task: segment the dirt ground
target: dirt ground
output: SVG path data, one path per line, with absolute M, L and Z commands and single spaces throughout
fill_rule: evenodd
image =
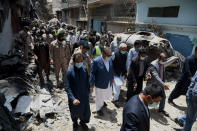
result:
M 92 112 L 90 122 L 88 125 L 89 129 L 89 131 L 119 131 L 121 126 L 122 120 L 122 113 L 123 107 L 125 103 L 126 97 L 126 87 L 122 87 L 120 97 L 120 101 L 118 104 L 119 107 L 116 107 L 112 102 L 111 104 L 111 100 L 107 101 L 108 106 L 104 110 L 104 115 L 103 117 L 99 117 L 94 113 L 95 109 L 94 94 L 93 92 L 93 97 L 90 101 L 91 111 Z M 53 87 L 53 99 L 60 100 L 61 100 L 59 107 L 61 111 L 57 114 L 56 114 L 54 118 L 49 118 L 44 122 L 38 122 L 37 120 L 33 120 L 33 121 L 29 123 L 27 130 L 30 131 L 30 130 L 37 131 L 73 131 L 72 123 L 68 106 L 68 102 L 67 95 L 64 89 L 60 89 L 55 87 Z M 168 104 L 166 99 L 166 103 L 165 110 L 170 113 L 170 118 L 160 115 L 159 112 L 158 114 L 156 109 L 150 109 L 151 114 L 150 123 L 150 130 L 153 131 L 178 131 L 181 129 L 173 120 L 173 119 L 182 115 L 183 115 L 186 110 L 186 107 L 185 96 L 182 96 L 173 102 L 180 106 L 174 107 Z M 166 92 L 167 98 L 174 87 L 176 83 L 172 81 L 173 82 L 168 82 L 169 87 L 170 85 L 170 90 Z M 53 74 L 50 78 L 54 85 L 55 85 L 55 77 Z M 193 127 L 192 131 L 197 131 L 197 123 L 195 123 Z M 82 131 L 82 127 L 78 127 L 77 131 Z

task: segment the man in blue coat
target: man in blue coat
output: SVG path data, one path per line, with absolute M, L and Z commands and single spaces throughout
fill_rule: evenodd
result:
M 176 104 L 172 101 L 177 98 L 181 95 L 185 95 L 190 84 L 193 76 L 195 73 L 197 69 L 197 46 L 195 49 L 195 53 L 192 55 L 186 58 L 186 60 L 185 60 L 182 72 L 182 74 L 177 83 L 175 87 L 171 93 L 169 97 L 168 102 L 173 105 Z
M 123 110 L 123 123 L 121 129 L 121 131 L 149 131 L 150 129 L 150 115 L 149 111 L 148 106 L 152 107 L 156 107 L 159 103 L 162 98 L 163 94 L 162 93 L 162 89 L 157 85 L 148 85 L 144 90 L 143 92 L 139 94 L 134 96 L 128 101 Z
M 88 72 L 84 65 L 83 64 L 83 56 L 81 53 L 77 53 L 73 55 L 73 59 L 74 65 L 71 66 L 68 70 L 66 74 L 66 91 L 68 95 L 69 103 L 69 107 L 71 115 L 72 120 L 73 122 L 73 126 L 76 127 L 78 126 L 78 119 L 80 119 L 80 125 L 85 128 L 87 128 L 87 125 L 84 123 L 88 123 L 90 119 L 91 113 L 90 114 L 89 96 L 90 88 L 88 76 Z
M 95 59 L 94 59 L 90 74 L 90 84 L 91 88 L 97 87 L 95 88 L 96 98 L 96 109 L 97 113 L 99 116 L 103 116 L 104 115 L 101 109 L 102 109 L 103 106 L 107 106 L 107 103 L 106 105 L 105 100 L 109 99 L 112 95 L 112 84 L 114 81 L 114 73 L 113 68 L 112 61 L 111 57 L 112 53 L 110 48 L 107 47 L 103 49 L 102 53 L 103 54 Z

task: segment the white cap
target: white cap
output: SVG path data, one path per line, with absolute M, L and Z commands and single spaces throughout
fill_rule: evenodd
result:
M 127 45 L 125 43 L 121 43 L 119 46 L 119 48 L 127 48 Z

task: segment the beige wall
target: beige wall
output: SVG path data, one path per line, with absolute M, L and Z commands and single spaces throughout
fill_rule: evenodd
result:
M 129 27 L 129 25 L 127 24 L 111 23 L 107 23 L 107 31 L 112 31 L 114 33 L 127 32 L 127 30 Z

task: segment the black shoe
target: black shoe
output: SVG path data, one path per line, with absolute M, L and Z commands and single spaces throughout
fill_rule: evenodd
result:
M 175 118 L 175 120 L 174 120 L 176 124 L 177 124 L 181 127 L 185 126 L 183 125 L 185 124 L 181 122 L 177 119 L 179 118 Z
M 112 101 L 112 102 L 118 109 L 120 107 L 118 103 L 119 101 L 117 99 L 116 101 Z
M 173 101 L 174 100 L 168 100 L 168 103 L 173 106 L 176 105 Z
M 107 107 L 107 105 L 105 101 L 103 107 Z
M 78 122 L 73 122 L 73 128 L 76 128 L 74 129 L 78 128 L 79 124 L 78 126 Z
M 158 112 L 161 113 L 167 117 L 169 117 L 169 113 L 165 112 L 167 111 L 162 110 Z
M 97 115 L 100 116 L 104 116 L 104 114 L 102 110 L 98 110 L 100 111 L 97 111 Z
M 80 121 L 80 124 L 83 129 L 87 130 L 88 128 L 88 126 L 86 125 L 87 124 Z

